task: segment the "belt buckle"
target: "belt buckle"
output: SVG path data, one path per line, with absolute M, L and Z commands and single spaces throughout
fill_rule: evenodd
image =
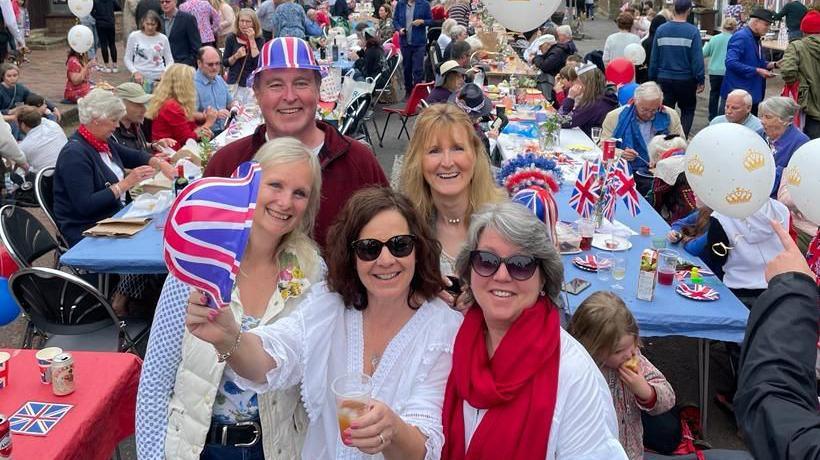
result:
M 245 422 L 239 422 L 234 426 L 252 426 L 254 430 L 254 436 L 252 440 L 248 443 L 238 443 L 233 446 L 238 447 L 250 447 L 255 445 L 259 441 L 261 429 L 260 425 L 255 421 L 247 421 Z M 226 429 L 223 433 L 223 439 L 226 439 Z

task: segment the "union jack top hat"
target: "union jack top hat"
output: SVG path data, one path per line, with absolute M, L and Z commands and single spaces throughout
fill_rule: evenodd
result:
M 259 55 L 258 67 L 253 71 L 248 80 L 249 85 L 252 84 L 254 77 L 259 73 L 266 70 L 277 69 L 306 69 L 321 72 L 321 68 L 318 64 L 308 43 L 301 39 L 294 37 L 280 37 L 269 41 L 264 44 Z

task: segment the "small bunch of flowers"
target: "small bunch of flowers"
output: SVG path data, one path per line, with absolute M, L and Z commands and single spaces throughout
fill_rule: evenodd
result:
M 278 288 L 282 299 L 286 301 L 292 297 L 297 297 L 302 294 L 309 284 L 309 283 L 295 256 L 289 254 L 285 254 L 282 261 L 284 268 L 279 272 L 278 281 Z

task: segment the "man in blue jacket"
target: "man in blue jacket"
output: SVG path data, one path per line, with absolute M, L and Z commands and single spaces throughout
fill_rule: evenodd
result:
M 423 82 L 423 61 L 426 53 L 427 33 L 427 27 L 433 24 L 430 3 L 426 0 L 398 0 L 393 19 L 394 28 L 400 33 L 400 45 L 404 66 L 405 97 L 408 97 L 415 84 Z
M 198 51 L 201 46 L 201 40 L 198 27 L 194 16 L 177 9 L 177 0 L 159 0 L 162 11 L 163 30 L 170 43 L 172 55 L 175 63 L 182 63 L 196 68 L 196 60 Z
M 688 136 L 694 119 L 697 100 L 696 94 L 703 91 L 705 74 L 700 34 L 698 28 L 686 21 L 692 7 L 691 0 L 675 0 L 672 20 L 662 25 L 657 29 L 653 43 L 648 73 L 650 80 L 657 81 L 664 94 L 663 105 L 673 108 L 677 105 L 681 111 L 681 122 L 685 136 Z
M 776 76 L 770 71 L 776 67 L 776 63 L 767 61 L 763 58 L 760 40 L 774 21 L 774 12 L 761 8 L 757 8 L 751 13 L 748 27 L 743 28 L 733 34 L 729 41 L 726 56 L 726 73 L 721 88 L 721 100 L 725 101 L 728 93 L 735 89 L 744 89 L 752 95 L 752 113 L 757 115 L 758 104 L 764 98 L 766 85 L 765 80 Z

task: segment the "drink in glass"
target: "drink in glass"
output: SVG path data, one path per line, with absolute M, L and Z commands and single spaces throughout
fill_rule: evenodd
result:
M 372 387 L 371 378 L 365 374 L 354 373 L 350 374 L 346 374 L 336 378 L 332 383 L 331 388 L 336 398 L 337 412 L 337 419 L 339 424 L 340 436 L 344 441 L 344 433 L 350 426 L 351 421 L 364 415 L 368 409 Z
M 592 241 L 594 233 L 595 225 L 593 219 L 584 218 L 579 221 L 578 226 L 578 230 L 581 237 L 580 249 L 583 251 L 587 251 L 591 249 Z
M 596 268 L 597 276 L 598 280 L 606 282 L 610 280 L 610 276 L 612 267 L 612 260 L 608 253 L 600 252 L 596 252 L 595 256 L 596 258 Z
M 625 288 L 618 282 L 625 278 L 626 272 L 626 259 L 623 257 L 618 257 L 614 258 L 613 257 L 611 273 L 612 271 L 612 278 L 617 282 L 611 286 L 616 290 L 622 290 Z
M 592 127 L 590 132 L 592 141 L 597 145 L 599 142 L 602 129 L 601 127 Z
M 678 252 L 670 249 L 662 249 L 658 251 L 658 283 L 662 285 L 672 285 L 675 276 L 678 259 Z

